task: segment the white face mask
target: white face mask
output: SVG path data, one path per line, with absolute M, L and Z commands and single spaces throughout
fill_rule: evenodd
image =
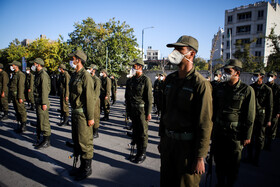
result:
M 214 76 L 214 80 L 217 81 L 219 80 L 219 77 L 218 76 Z
M 267 81 L 270 82 L 271 82 L 275 79 L 272 77 L 268 77 Z
M 58 71 L 61 72 L 61 70 L 62 69 L 58 68 Z
M 36 70 L 36 66 L 34 65 L 32 65 L 31 70 L 35 72 Z
M 91 74 L 91 70 L 89 69 L 86 70 Z
M 30 71 L 28 70 L 25 72 L 28 74 L 30 74 Z
M 160 77 L 160 80 L 164 80 L 164 77 Z
M 10 65 L 10 70 L 13 71 L 15 70 L 12 65 L 11 67 Z
M 222 78 L 223 82 L 227 82 L 231 80 L 232 75 L 228 73 L 224 73 L 222 76 Z
M 70 61 L 69 63 L 72 68 L 75 69 L 76 69 L 77 65 L 74 64 L 74 61 Z
M 251 79 L 252 83 L 254 83 L 258 81 L 259 77 L 257 76 L 253 76 Z
M 158 76 L 156 76 L 155 79 L 158 79 Z
M 103 77 L 103 73 L 100 73 L 100 77 Z
M 132 68 L 131 71 L 132 76 L 135 76 L 137 71 L 136 69 Z
M 180 64 L 183 59 L 183 57 L 184 59 L 186 55 L 192 51 L 190 51 L 187 53 L 183 55 L 184 54 L 181 54 L 178 50 L 174 50 L 169 54 L 168 59 L 172 64 L 176 64 L 176 65 Z M 193 63 L 193 62 L 186 58 L 189 62 Z

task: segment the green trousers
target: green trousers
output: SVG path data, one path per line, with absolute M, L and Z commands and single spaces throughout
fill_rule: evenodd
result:
M 192 166 L 194 163 L 194 154 L 195 152 L 194 147 L 194 143 L 191 141 L 187 141 L 177 140 L 170 138 L 165 135 L 164 134 L 161 138 L 160 146 L 161 152 L 160 158 L 161 156 L 160 179 L 160 187 L 168 187 L 172 186 L 177 187 L 199 187 L 201 176 L 200 174 L 192 174 Z
M 93 129 L 87 125 L 87 120 L 85 116 L 84 112 L 80 112 L 73 110 L 72 113 L 72 138 L 74 145 L 74 155 L 77 156 L 81 155 L 81 158 L 86 159 L 92 159 L 93 157 Z
M 3 112 L 6 111 L 7 113 L 8 109 L 8 93 L 4 92 L 5 93 L 5 97 L 2 98 L 1 96 L 0 103 L 0 108 Z
M 16 117 L 17 121 L 22 122 L 20 123 L 25 123 L 27 120 L 27 115 L 24 103 L 24 101 L 21 103 L 19 103 L 18 98 L 17 100 L 14 96 L 12 99 L 12 100 L 15 112 L 16 112 Z
M 94 113 L 94 124 L 93 128 L 99 128 L 100 124 L 100 100 L 99 97 L 96 101 L 96 103 Z
M 110 98 L 107 99 L 106 100 L 104 95 L 101 95 L 100 100 L 101 111 L 102 110 L 104 110 L 104 114 L 107 115 L 109 115 L 110 111 Z
M 43 136 L 50 136 L 51 134 L 51 129 L 49 119 L 49 112 L 50 104 L 47 104 L 47 110 L 44 111 L 42 108 L 42 105 L 38 104 L 36 104 L 36 108 L 37 122 L 37 133 L 43 133 Z
M 33 104 L 34 104 L 34 94 L 32 90 L 32 92 L 28 92 L 28 90 L 26 90 L 25 93 L 25 97 L 27 102 Z
M 66 116 L 65 117 L 69 116 L 69 102 L 65 100 L 65 97 L 61 96 L 60 97 L 60 104 L 61 112 L 62 116 Z

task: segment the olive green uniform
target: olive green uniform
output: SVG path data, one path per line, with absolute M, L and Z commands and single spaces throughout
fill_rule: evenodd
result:
M 114 77 L 114 79 L 111 79 L 111 87 L 112 85 L 111 90 L 111 94 L 112 94 L 111 98 L 113 103 L 117 102 L 116 101 L 116 97 L 117 87 L 117 81 Z
M 159 98 L 158 100 L 159 91 L 160 87 L 159 88 L 160 84 L 160 80 L 156 79 L 154 83 L 153 92 L 154 101 L 154 105 L 158 111 Z
M 24 102 L 25 97 L 24 96 L 25 78 L 25 74 L 19 70 L 18 71 L 13 73 L 13 75 L 10 86 L 10 92 L 13 104 L 16 114 L 16 119 L 21 123 L 26 123 L 27 119 L 27 116 L 25 107 Z M 19 99 L 22 99 L 23 101 L 22 103 L 19 103 Z
M 131 111 L 130 115 L 133 125 L 132 141 L 137 144 L 137 150 L 142 149 L 146 149 L 148 142 L 148 121 L 147 123 L 146 118 L 150 113 L 151 115 L 152 105 L 152 85 L 151 81 L 148 77 L 143 74 L 141 76 L 137 78 L 136 76 L 132 77 L 127 86 L 125 94 L 126 98 L 126 101 L 129 101 L 129 106 Z
M 280 86 L 275 83 L 266 83 L 266 85 L 270 87 L 272 89 L 273 95 L 273 109 L 271 122 L 271 126 L 266 128 L 266 136 L 269 142 L 270 141 L 274 139 L 275 139 L 277 130 L 278 120 L 277 114 L 280 114 Z
M 216 172 L 219 185 L 224 186 L 232 186 L 237 179 L 243 145 L 244 140 L 250 140 L 253 128 L 253 125 L 255 117 L 255 97 L 254 90 L 249 86 L 243 83 L 242 83 L 240 79 L 237 83 L 231 86 L 226 82 L 220 83 L 216 88 L 213 93 L 213 112 L 214 110 L 213 119 L 214 124 L 212 137 L 213 141 L 212 145 L 214 153 L 214 158 L 216 165 Z
M 101 80 L 95 75 L 93 76 L 92 77 L 93 81 L 94 95 L 95 98 L 93 99 L 96 100 L 94 114 L 94 127 L 92 128 L 96 129 L 99 128 L 100 124 L 100 95 Z
M 107 77 L 102 77 L 101 80 L 101 84 L 100 101 L 101 109 L 100 111 L 104 110 L 104 116 L 107 117 L 109 116 L 110 110 L 110 103 L 111 87 L 111 79 Z M 106 95 L 109 98 L 105 99 Z
M 69 73 L 65 70 L 64 69 L 64 73 L 60 73 L 60 79 L 59 77 L 60 83 L 60 102 L 61 112 L 61 116 L 66 117 L 70 116 L 69 115 L 69 102 L 64 98 L 68 97 L 69 99 L 69 85 L 70 77 Z
M 259 85 L 255 83 L 251 85 L 253 88 L 255 92 L 256 112 L 256 116 L 255 118 L 253 132 L 251 142 L 248 146 L 248 159 L 252 161 L 253 161 L 254 164 L 258 164 L 260 153 L 264 146 L 265 134 L 265 130 L 268 122 L 271 122 L 273 106 L 273 94 L 271 88 L 267 86 L 267 85 L 263 83 Z M 253 154 L 253 148 L 255 148 L 255 154 Z
M 8 89 L 9 77 L 7 73 L 5 72 L 7 71 L 2 70 L 0 73 L 0 96 L 4 91 L 5 97 L 1 97 L 0 104 L 0 110 L 7 113 L 8 111 Z
M 36 107 L 37 123 L 37 134 L 39 137 L 42 132 L 44 137 L 49 137 L 51 134 L 51 129 L 49 119 L 49 107 L 50 109 L 49 95 L 51 87 L 50 77 L 49 76 L 46 72 L 45 70 L 41 69 L 41 70 L 36 72 L 35 76 L 34 85 L 34 98 Z M 47 105 L 47 110 L 44 111 L 42 108 L 42 105 Z
M 125 98 L 126 112 L 127 119 L 132 117 L 130 117 L 131 111 L 131 105 L 127 91 L 125 91 Z M 130 87 L 130 85 L 132 78 L 128 78 L 126 82 L 126 88 Z
M 163 95 L 164 89 L 163 91 L 164 87 L 164 81 L 162 80 L 159 81 L 158 97 L 157 105 L 158 115 L 160 116 L 162 109 L 162 105 Z
M 30 103 L 32 104 L 30 105 L 34 104 L 34 92 L 33 94 L 34 88 L 34 75 L 31 73 L 27 74 L 26 72 L 25 90 L 25 97 L 27 102 Z M 27 91 L 30 89 L 30 92 Z
M 211 85 L 206 79 L 193 68 L 185 77 L 186 78 L 180 79 L 178 75 L 178 71 L 168 75 L 164 82 L 163 105 L 162 115 L 160 123 L 159 134 L 161 138 L 160 141 L 161 165 L 160 174 L 160 182 L 161 186 L 199 186 L 201 175 L 197 174 L 193 174 L 192 168 L 195 162 L 198 157 L 204 158 L 207 154 L 209 146 L 211 130 L 212 130 L 212 102 Z
M 92 125 L 90 128 L 88 125 L 88 120 L 93 120 L 94 116 L 95 102 L 96 102 L 94 92 L 92 79 L 89 73 L 83 68 L 76 73 L 75 71 L 71 77 L 69 85 L 70 97 L 70 102 L 72 109 L 72 137 L 74 145 L 74 155 L 77 156 L 81 155 L 81 159 L 93 159 L 93 132 Z

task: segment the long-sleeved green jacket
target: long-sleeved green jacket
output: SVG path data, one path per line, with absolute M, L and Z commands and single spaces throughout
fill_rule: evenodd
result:
M 95 100 L 92 98 L 96 97 L 94 96 L 93 81 L 91 75 L 83 68 L 77 72 L 74 72 L 71 77 L 69 85 L 70 97 L 70 103 L 73 110 L 83 110 L 84 113 L 88 121 L 89 120 L 93 120 L 94 118 Z
M 95 92 L 94 96 L 98 99 L 99 99 L 100 93 L 101 81 L 95 74 L 93 77 L 92 75 L 93 82 L 94 92 Z
M 280 86 L 275 83 L 266 83 L 266 85 L 267 85 L 272 89 L 273 95 L 273 116 L 271 117 L 275 118 L 277 114 L 280 114 Z
M 7 71 L 2 70 L 0 73 L 0 90 L 1 92 L 0 95 L 3 91 L 6 95 L 8 91 L 8 89 L 9 77 L 7 73 L 5 72 Z
M 109 98 L 111 94 L 111 79 L 108 77 L 102 77 L 101 80 L 101 95 L 104 97 L 108 96 L 107 97 Z
M 65 73 L 61 73 L 60 76 L 60 87 L 62 95 L 63 98 L 68 97 L 69 97 L 69 86 L 70 76 L 68 72 L 66 71 L 63 72 Z
M 19 71 L 13 73 L 13 75 L 10 86 L 10 92 L 14 98 L 15 97 L 17 99 L 22 99 L 24 100 L 25 96 L 24 98 L 25 81 L 25 74 L 19 70 Z
M 35 75 L 34 86 L 34 95 L 35 103 L 38 105 L 46 105 L 50 102 L 49 101 L 48 97 L 50 92 L 51 87 L 51 83 L 50 78 L 46 71 L 42 69 L 38 72 L 37 71 Z
M 33 92 L 34 88 L 34 76 L 31 72 L 30 74 L 26 74 L 25 88 L 26 90 L 31 89 L 31 92 Z
M 193 68 L 186 76 L 185 78 L 181 79 L 179 77 L 178 71 L 175 72 L 167 76 L 164 83 L 163 90 L 163 100 L 162 115 L 160 123 L 159 136 L 166 136 L 165 131 L 172 131 L 178 133 L 192 133 L 194 138 L 192 140 L 194 147 L 190 152 L 196 157 L 206 157 L 209 147 L 210 137 L 213 125 L 212 120 L 212 114 L 213 110 L 212 101 L 212 89 L 210 83 L 199 73 Z

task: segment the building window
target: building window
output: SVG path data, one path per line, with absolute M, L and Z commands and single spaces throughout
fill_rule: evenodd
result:
M 264 16 L 264 10 L 259 10 L 258 13 L 258 19 L 262 19 Z
M 228 28 L 227 31 L 227 36 L 229 39 L 230 35 L 232 35 L 232 28 Z
M 240 39 L 236 40 L 236 44 L 239 43 L 240 45 L 249 44 L 250 42 L 250 38 L 245 38 L 247 39 Z
M 236 29 L 236 34 L 250 34 L 251 26 L 249 25 L 245 25 L 247 26 L 238 26 Z
M 257 57 L 261 57 L 261 51 L 255 51 L 255 56 Z
M 246 21 L 251 20 L 251 14 L 253 13 L 249 12 L 247 12 L 243 13 L 237 14 L 237 20 L 240 21 Z
M 262 38 L 258 38 L 256 42 L 256 46 L 261 46 L 262 42 Z
M 226 47 L 229 48 L 230 46 L 230 41 L 227 41 Z
M 233 19 L 233 18 L 232 14 L 231 16 L 228 16 L 228 23 L 232 23 Z
M 226 59 L 230 59 L 230 53 L 226 53 Z
M 151 55 L 150 51 L 149 53 L 148 51 L 147 55 Z
M 263 31 L 263 24 L 258 24 L 257 27 L 257 31 L 258 33 Z
M 155 55 L 158 55 L 157 51 L 156 53 L 155 51 Z

